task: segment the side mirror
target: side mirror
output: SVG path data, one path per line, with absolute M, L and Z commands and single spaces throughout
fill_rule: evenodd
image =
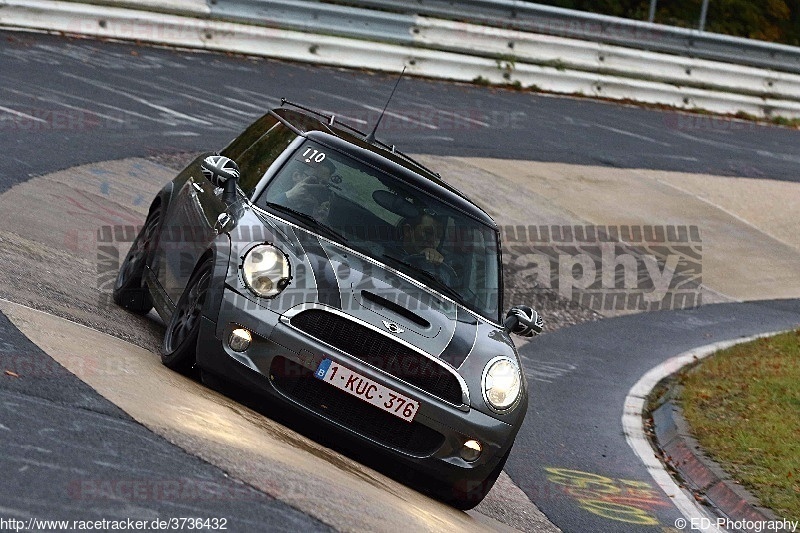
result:
M 235 202 L 236 198 L 236 183 L 240 176 L 240 171 L 238 165 L 231 159 L 224 156 L 214 155 L 205 157 L 201 164 L 201 168 L 204 175 L 215 187 L 223 187 L 223 201 L 229 205 Z
M 521 305 L 512 307 L 508 312 L 504 324 L 504 328 L 506 332 L 516 334 L 525 337 L 531 337 L 542 332 L 544 324 L 540 315 L 529 306 Z

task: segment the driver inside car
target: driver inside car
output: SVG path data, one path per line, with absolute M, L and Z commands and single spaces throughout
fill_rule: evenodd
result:
M 335 173 L 335 166 L 330 161 L 326 160 L 321 163 L 313 167 L 300 163 L 295 170 L 294 168 L 291 175 L 294 185 L 284 193 L 286 199 L 292 200 L 311 197 L 316 197 L 316 199 L 321 199 L 329 195 L 328 186 L 331 180 L 331 176 Z
M 402 219 L 398 225 L 400 236 L 401 248 L 399 258 L 404 262 L 428 272 L 447 285 L 459 284 L 459 277 L 451 264 L 452 255 L 446 251 L 442 252 L 442 239 L 445 233 L 445 227 L 442 221 L 431 211 L 424 209 L 416 215 Z
M 434 265 L 441 264 L 445 258 L 439 249 L 444 231 L 443 224 L 431 214 L 423 210 L 418 215 L 404 219 L 400 224 L 401 237 L 404 260 L 417 256 Z

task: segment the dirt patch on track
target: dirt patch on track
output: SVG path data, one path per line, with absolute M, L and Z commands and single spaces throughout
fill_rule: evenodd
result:
M 0 260 L 0 273 L 5 281 L 0 288 L 0 297 L 70 319 L 136 344 L 149 350 L 158 351 L 163 333 L 155 316 L 139 317 L 126 312 L 114 305 L 110 296 L 119 263 L 124 257 L 131 243 L 123 239 L 110 243 L 104 242 L 113 228 L 135 228 L 144 220 L 150 201 L 155 194 L 172 176 L 173 172 L 165 167 L 143 160 L 126 160 L 78 167 L 36 178 L 15 187 L 0 197 Z

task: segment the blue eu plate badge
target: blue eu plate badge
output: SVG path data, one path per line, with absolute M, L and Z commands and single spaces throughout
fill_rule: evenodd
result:
M 325 376 L 332 362 L 330 359 L 324 359 L 320 364 L 314 376 L 320 379 L 324 379 Z

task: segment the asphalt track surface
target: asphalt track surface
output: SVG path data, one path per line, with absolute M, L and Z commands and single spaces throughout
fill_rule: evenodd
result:
M 712 343 L 797 327 L 800 323 L 800 299 L 732 304 L 707 305 L 692 310 L 652 312 L 582 324 L 540 337 L 520 350 L 531 389 L 528 415 L 517 439 L 517 446 L 506 467 L 507 473 L 552 521 L 564 531 L 653 531 L 655 527 L 672 528 L 681 514 L 654 482 L 644 466 L 626 442 L 621 421 L 626 396 L 633 385 L 649 370 L 670 357 Z M 533 370 L 544 367 L 552 369 L 549 376 Z M 565 473 L 547 469 L 567 469 L 575 472 Z
M 374 123 L 395 81 L 395 77 L 268 60 L 179 51 L 16 32 L 0 32 L 0 144 L 6 153 L 0 159 L 0 191 L 29 176 L 91 162 L 180 151 L 201 151 L 224 145 L 249 122 L 285 97 L 336 113 L 355 126 L 366 129 Z M 739 121 L 622 106 L 583 99 L 556 97 L 410 78 L 403 80 L 378 134 L 408 153 L 516 159 L 778 179 L 798 181 L 800 131 Z
M 0 160 L 0 192 L 33 176 L 89 162 L 220 147 L 263 110 L 285 96 L 340 113 L 362 128 L 374 122 L 393 81 L 392 77 L 270 61 L 105 43 L 23 33 L 0 33 L 0 144 L 6 153 Z M 702 344 L 795 326 L 800 322 L 800 303 L 788 301 L 702 307 L 696 310 L 644 314 L 574 327 L 541 337 L 522 350 L 532 388 L 530 411 L 506 471 L 555 524 L 567 531 L 627 531 L 636 526 L 602 510 L 618 504 L 640 509 L 627 518 L 652 517 L 659 526 L 670 527 L 679 514 L 627 447 L 620 422 L 625 395 L 642 374 L 666 358 Z M 0 461 L 13 483 L 0 483 L 0 515 L 20 517 L 96 518 L 193 515 L 237 517 L 234 530 L 252 529 L 248 525 L 269 523 L 272 529 L 323 530 L 326 526 L 227 478 L 223 473 L 157 438 L 58 366 L 26 339 L 0 315 L 0 354 L 3 363 L 22 360 L 40 371 L 38 379 L 23 386 L 11 376 L 0 375 L 0 433 L 6 450 Z M 410 79 L 404 81 L 391 109 L 406 119 L 388 117 L 381 131 L 406 152 L 442 155 L 483 156 L 797 180 L 798 131 L 594 102 Z M 80 482 L 93 479 L 140 480 L 203 480 L 197 499 L 135 499 L 119 491 Z

